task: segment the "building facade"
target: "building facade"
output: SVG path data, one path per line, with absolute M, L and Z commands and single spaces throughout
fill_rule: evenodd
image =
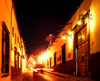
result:
M 99 78 L 100 74 L 100 63 L 99 65 L 100 59 L 100 47 L 99 49 L 100 41 L 99 43 L 100 39 L 100 19 L 99 21 L 100 17 L 100 0 L 83 0 L 83 1 L 76 11 L 69 20 L 69 21 L 64 24 L 61 32 L 57 35 L 55 39 L 50 46 L 48 51 L 46 51 L 50 53 L 50 55 L 49 66 L 53 68 L 54 70 L 55 71 L 69 74 L 79 76 L 85 76 L 91 78 L 95 80 L 100 80 Z M 66 37 L 64 41 L 62 38 L 62 35 L 64 38 L 64 36 Z
M 0 3 L 0 81 L 11 81 L 9 80 L 13 79 L 18 76 L 25 67 L 25 64 L 22 63 L 25 63 L 25 52 L 23 38 L 21 37 L 18 25 L 16 14 L 14 3 L 14 1 L 10 0 L 1 0 Z

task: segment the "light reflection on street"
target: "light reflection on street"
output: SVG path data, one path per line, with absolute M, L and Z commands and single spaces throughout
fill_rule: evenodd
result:
M 46 79 L 46 80 L 53 81 L 53 78 L 52 78 L 45 74 L 39 74 L 43 76 L 42 77 Z
M 28 70 L 25 76 L 23 81 L 64 81 L 64 78 L 59 77 L 49 73 L 44 72 L 43 74 L 39 73 L 36 73 L 34 77 L 33 74 L 33 70 Z

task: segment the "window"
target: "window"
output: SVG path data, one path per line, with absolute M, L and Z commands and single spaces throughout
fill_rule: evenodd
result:
M 65 43 L 62 47 L 62 64 L 65 64 L 66 61 L 65 56 L 65 48 L 66 44 Z
M 84 56 L 82 56 L 82 62 L 84 62 Z
M 19 52 L 17 52 L 17 48 L 15 46 L 14 57 L 15 65 L 15 69 L 18 69 L 19 67 Z
M 87 28 L 86 27 L 82 29 L 78 34 L 78 45 L 80 45 L 86 41 L 87 39 L 86 35 L 87 37 Z
M 56 65 L 56 51 L 54 54 L 54 68 Z
M 2 73 L 9 73 L 9 32 L 4 22 L 2 22 Z
M 14 55 L 15 65 L 15 69 L 17 69 L 17 49 L 15 47 Z
M 14 38 L 14 27 L 12 27 L 12 35 Z
M 19 43 L 19 37 L 17 37 L 17 43 Z
M 51 56 L 50 58 L 50 69 L 51 67 Z
M 15 45 L 16 43 L 16 32 L 15 34 Z
M 61 62 L 61 56 L 60 54 L 59 59 Z

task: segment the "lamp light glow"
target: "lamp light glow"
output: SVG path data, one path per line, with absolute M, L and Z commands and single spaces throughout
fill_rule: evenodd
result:
M 82 21 L 79 17 L 78 21 L 78 25 L 81 25 L 82 23 Z
M 46 60 L 50 57 L 50 54 L 46 52 L 45 51 L 44 55 L 43 55 Z
M 43 61 L 43 57 L 41 55 L 39 58 L 40 61 Z
M 34 62 L 33 60 L 33 64 L 36 64 L 35 60 Z
M 64 34 L 62 37 L 62 39 L 65 39 L 66 38 Z
M 51 36 L 52 36 L 52 34 L 48 35 Z

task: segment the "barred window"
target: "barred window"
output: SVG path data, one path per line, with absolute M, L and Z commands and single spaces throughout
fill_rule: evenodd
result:
M 17 69 L 17 51 L 14 51 L 14 55 L 15 61 L 15 69 Z
M 9 73 L 9 32 L 7 28 L 5 23 L 3 21 L 2 24 L 2 73 Z
M 17 43 L 19 43 L 19 37 L 17 37 Z
M 15 34 L 15 45 L 16 43 L 16 32 Z
M 12 27 L 12 35 L 14 38 L 14 27 Z

